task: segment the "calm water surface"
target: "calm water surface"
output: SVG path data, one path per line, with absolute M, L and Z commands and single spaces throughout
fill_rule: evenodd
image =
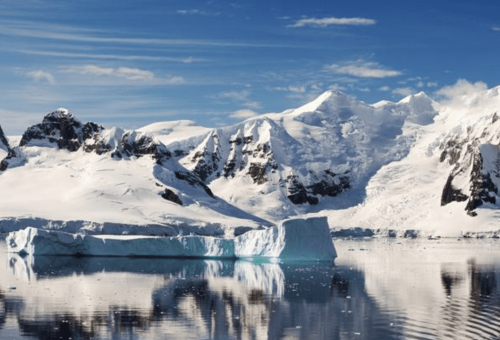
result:
M 23 257 L 6 253 L 5 243 L 0 240 L 0 339 L 279 339 L 500 339 L 500 240 L 428 240 L 372 239 L 368 240 L 335 240 L 339 256 L 335 263 L 259 263 L 239 261 L 117 258 Z

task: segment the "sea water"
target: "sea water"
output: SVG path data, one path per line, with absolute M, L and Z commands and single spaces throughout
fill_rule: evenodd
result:
M 500 241 L 489 239 L 474 240 L 466 239 L 361 239 L 349 240 L 335 239 L 338 256 L 335 262 L 305 262 L 190 260 L 183 259 L 43 256 L 33 257 L 7 254 L 5 244 L 0 240 L 0 339 L 292 339 L 500 339 Z

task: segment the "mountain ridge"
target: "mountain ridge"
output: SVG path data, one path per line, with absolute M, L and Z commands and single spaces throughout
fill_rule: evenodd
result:
M 494 221 L 499 202 L 500 166 L 498 114 L 490 111 L 500 106 L 497 88 L 474 96 L 467 106 L 450 103 L 446 105 L 436 103 L 423 92 L 409 96 L 397 102 L 385 101 L 370 105 L 340 92 L 328 91 L 303 106 L 278 113 L 268 113 L 229 126 L 213 129 L 201 127 L 190 121 L 158 122 L 134 131 L 117 128 L 105 129 L 94 122 L 82 123 L 69 111 L 60 109 L 46 115 L 41 123 L 28 128 L 18 145 L 13 147 L 2 161 L 0 184 L 19 176 L 28 181 L 29 172 L 43 172 L 47 163 L 51 165 L 87 196 L 73 196 L 76 201 L 86 197 L 98 200 L 110 190 L 115 214 L 109 222 L 103 210 L 98 222 L 126 223 L 118 214 L 120 204 L 133 205 L 131 216 L 143 225 L 184 226 L 176 229 L 177 234 L 190 224 L 207 228 L 227 236 L 240 231 L 265 226 L 293 216 L 312 215 L 328 216 L 333 228 L 366 228 L 374 230 L 384 228 L 424 230 L 429 234 L 442 232 L 436 221 L 442 221 L 446 213 L 464 221 L 462 229 L 446 228 L 449 233 L 477 232 L 480 227 L 486 232 L 495 232 Z M 114 183 L 114 179 L 103 176 L 103 171 L 113 171 L 126 181 L 114 184 L 125 189 L 121 193 L 101 180 L 98 188 L 72 177 L 86 171 L 85 161 L 93 167 L 104 163 L 107 167 L 88 175 L 105 178 Z M 8 203 L 13 213 L 6 210 L 0 218 L 19 218 L 17 204 Z M 63 168 L 69 164 L 76 169 L 69 177 Z M 473 226 L 484 219 L 484 227 Z M 167 209 L 161 200 L 171 202 Z M 55 214 L 54 220 L 65 221 Z M 50 213 L 43 217 L 50 221 Z

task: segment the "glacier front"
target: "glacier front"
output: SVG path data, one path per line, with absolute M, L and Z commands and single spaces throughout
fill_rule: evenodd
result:
M 325 217 L 304 219 L 293 219 L 285 220 L 277 226 L 262 230 L 254 230 L 232 239 L 194 235 L 170 237 L 161 237 L 132 235 L 89 235 L 73 234 L 59 231 L 39 229 L 31 227 L 18 231 L 9 233 L 6 240 L 9 252 L 34 255 L 70 255 L 93 256 L 133 256 L 221 258 L 259 257 L 298 261 L 305 260 L 332 260 L 337 256 Z

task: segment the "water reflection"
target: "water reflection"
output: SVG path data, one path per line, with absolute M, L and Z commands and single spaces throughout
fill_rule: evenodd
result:
M 500 275 L 500 248 L 496 240 L 478 240 L 470 241 L 442 240 L 437 242 L 418 240 L 385 240 L 377 243 L 369 242 L 362 244 L 349 245 L 352 252 L 351 264 L 363 270 L 368 295 L 376 301 L 381 313 L 389 315 L 391 327 L 397 328 L 397 338 L 410 339 L 500 339 L 500 294 L 497 283 Z
M 212 339 L 322 338 L 366 332 L 373 327 L 365 320 L 376 312 L 376 305 L 365 295 L 363 273 L 351 268 L 335 266 L 331 263 L 255 263 L 248 261 L 215 261 L 170 259 L 41 257 L 24 257 L 8 255 L 8 275 L 16 281 L 17 289 L 1 300 L 23 299 L 20 308 L 5 310 L 4 315 L 17 322 L 21 334 L 39 339 L 123 339 L 161 339 L 165 338 Z
M 1 290 L 0 291 L 0 330 L 2 329 L 5 323 L 6 317 L 6 309 L 4 299 L 5 301 L 5 297 Z
M 0 247 L 0 338 L 60 339 L 357 339 L 500 339 L 500 298 L 498 281 L 500 273 L 500 247 L 461 243 L 441 244 L 418 241 L 364 241 L 336 242 L 339 257 L 335 263 L 281 263 L 237 261 L 121 258 L 26 257 L 5 254 Z

